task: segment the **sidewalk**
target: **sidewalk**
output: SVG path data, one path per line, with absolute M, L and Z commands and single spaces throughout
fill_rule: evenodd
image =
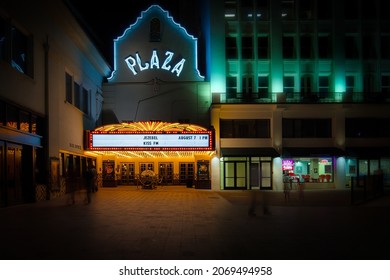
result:
M 263 215 L 259 200 L 255 218 L 247 215 L 250 202 L 250 191 L 217 191 L 192 189 L 181 186 L 161 187 L 155 190 L 138 190 L 132 186 L 121 186 L 116 188 L 101 188 L 98 192 L 93 194 L 91 205 L 84 204 L 84 194 L 80 193 L 76 198 L 76 205 L 67 205 L 66 197 L 43 202 L 0 209 L 0 259 L 70 259 L 74 260 L 91 259 L 211 259 L 215 260 L 242 259 L 388 259 L 390 230 L 388 224 L 390 212 L 390 197 L 386 196 L 375 201 L 356 206 L 350 205 L 349 192 L 339 191 L 304 191 L 304 201 L 299 201 L 296 193 L 291 193 L 290 202 L 285 202 L 282 191 L 270 193 L 268 203 L 272 215 Z

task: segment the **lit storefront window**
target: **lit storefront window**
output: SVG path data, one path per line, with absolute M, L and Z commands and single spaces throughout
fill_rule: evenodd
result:
M 334 178 L 333 171 L 333 162 L 332 158 L 324 157 L 314 157 L 307 158 L 303 157 L 301 158 L 283 159 L 282 164 L 282 168 L 284 175 L 289 176 L 301 182 L 313 182 L 326 183 L 333 182 Z

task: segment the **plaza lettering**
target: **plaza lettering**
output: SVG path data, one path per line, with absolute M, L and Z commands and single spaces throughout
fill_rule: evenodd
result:
M 183 69 L 186 60 L 183 58 L 176 64 L 172 67 L 171 63 L 174 56 L 174 53 L 170 51 L 165 51 L 165 59 L 161 65 L 160 60 L 158 55 L 157 50 L 153 50 L 150 61 L 143 61 L 141 57 L 137 51 L 135 57 L 131 55 L 126 58 L 125 61 L 128 67 L 133 74 L 136 75 L 138 74 L 138 71 L 144 71 L 150 69 L 161 69 L 172 73 L 176 73 L 176 76 L 179 77 Z

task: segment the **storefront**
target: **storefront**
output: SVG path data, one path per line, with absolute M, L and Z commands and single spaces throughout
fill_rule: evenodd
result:
M 215 154 L 214 141 L 214 131 L 196 125 L 153 121 L 148 122 L 136 122 L 108 125 L 96 128 L 95 130 L 86 132 L 86 148 L 88 154 L 97 158 L 97 169 L 102 179 L 102 187 L 115 187 L 119 185 L 137 185 L 145 187 L 151 185 L 186 185 L 198 188 L 211 188 L 210 175 L 211 177 L 210 159 Z

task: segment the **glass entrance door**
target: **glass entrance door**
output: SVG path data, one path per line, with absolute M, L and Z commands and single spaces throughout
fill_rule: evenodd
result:
M 159 163 L 159 175 L 160 179 L 162 176 L 162 180 L 161 183 L 164 184 L 173 184 L 173 163 Z
M 246 162 L 240 161 L 233 161 L 229 162 L 225 162 L 224 165 L 225 181 L 224 185 L 225 189 L 245 189 L 246 187 Z
M 6 165 L 7 169 L 6 176 L 6 188 L 8 205 L 12 205 L 22 203 L 22 184 L 21 180 L 22 176 L 22 147 L 15 145 L 7 145 Z
M 134 185 L 135 181 L 134 182 L 135 177 L 134 170 L 134 163 L 128 163 L 122 162 L 121 165 L 121 184 L 124 185 Z
M 252 162 L 250 165 L 250 185 L 251 189 L 272 189 L 272 169 L 271 171 L 272 166 L 270 161 L 262 161 L 258 162 Z
M 179 166 L 180 166 L 179 181 L 180 184 L 186 184 L 188 180 L 193 180 L 194 178 L 194 163 L 180 163 Z

